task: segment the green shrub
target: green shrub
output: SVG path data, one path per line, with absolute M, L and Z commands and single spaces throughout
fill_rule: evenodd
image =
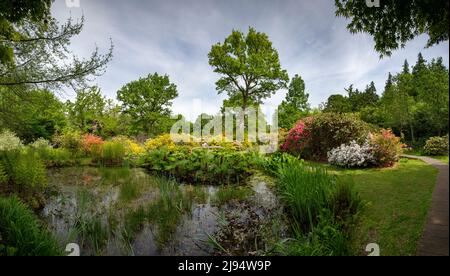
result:
M 11 197 L 9 198 L 0 198 L 0 256 L 53 256 L 62 255 L 62 251 L 59 247 L 55 239 L 47 232 L 43 228 L 34 214 L 19 200 L 15 197 Z
M 323 209 L 330 206 L 331 198 L 335 184 L 335 178 L 327 173 L 325 169 L 318 167 L 312 167 L 294 163 L 285 166 L 281 168 L 278 176 L 277 187 L 280 195 L 283 201 L 286 205 L 293 220 L 293 227 L 305 230 L 310 229 L 316 222 Z
M 164 148 L 150 151 L 146 158 L 146 162 L 145 166 L 150 170 L 165 175 L 175 177 L 180 180 L 188 183 L 199 184 L 205 184 L 218 185 L 231 183 L 235 184 L 244 180 L 250 173 L 251 168 L 254 167 L 254 159 L 252 155 L 244 152 L 237 152 L 232 150 L 224 149 L 211 150 L 207 149 L 195 149 L 191 150 L 186 148 L 178 148 L 171 150 Z
M 303 160 L 300 159 L 289 154 L 282 152 L 277 152 L 273 154 L 266 156 L 261 156 L 261 160 L 257 160 L 258 164 L 258 165 L 262 170 L 271 175 L 277 175 L 280 169 L 284 168 L 283 167 L 297 163 L 303 163 Z
M 6 130 L 0 133 L 0 151 L 5 151 L 18 150 L 24 147 L 20 139 L 13 132 Z
M 60 135 L 56 135 L 53 139 L 53 142 L 57 148 L 64 148 L 70 151 L 74 156 L 78 156 L 83 153 L 83 140 L 81 134 L 77 132 L 69 131 L 71 132 L 67 132 Z
M 423 150 L 426 155 L 435 156 L 444 155 L 448 155 L 449 153 L 449 139 L 448 135 L 444 137 L 432 137 L 427 140 Z

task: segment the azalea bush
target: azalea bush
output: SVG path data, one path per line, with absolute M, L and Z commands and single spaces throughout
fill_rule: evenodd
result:
M 17 150 L 23 148 L 23 144 L 21 140 L 12 132 L 8 130 L 6 130 L 0 133 L 0 151 L 4 151 Z
M 85 154 L 90 155 L 100 155 L 100 153 L 102 149 L 102 147 L 105 142 L 101 137 L 91 134 L 87 134 L 83 136 L 82 144 Z
M 432 137 L 427 140 L 423 150 L 426 155 L 436 156 L 441 155 L 448 155 L 449 153 L 449 139 L 448 135 L 444 137 Z
M 403 145 L 400 141 L 400 138 L 394 135 L 391 130 L 382 129 L 378 132 L 370 134 L 370 144 L 372 148 L 372 152 L 374 157 L 374 162 L 376 166 L 381 167 L 388 167 L 394 165 L 399 159 L 403 151 Z
M 145 149 L 148 151 L 150 151 L 158 149 L 163 147 L 167 147 L 169 149 L 175 149 L 176 146 L 174 140 L 173 142 L 172 138 L 170 134 L 164 134 L 152 139 L 147 140 L 145 143 Z
M 367 167 L 373 165 L 375 160 L 374 156 L 372 152 L 373 150 L 371 146 L 367 140 L 363 145 L 359 145 L 356 141 L 353 141 L 348 144 L 344 144 L 339 147 L 332 150 L 328 152 L 328 162 L 333 165 L 350 168 L 357 167 Z

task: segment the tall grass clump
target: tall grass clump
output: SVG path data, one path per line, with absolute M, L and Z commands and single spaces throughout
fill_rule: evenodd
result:
M 330 205 L 332 192 L 335 185 L 335 178 L 327 173 L 325 169 L 318 167 L 313 167 L 305 166 L 299 163 L 292 163 L 285 166 L 280 169 L 278 179 L 278 187 L 280 195 L 287 207 L 291 216 L 294 220 L 295 226 L 305 230 L 309 229 L 315 223 L 322 210 Z
M 138 209 L 130 211 L 125 215 L 125 221 L 122 236 L 128 242 L 132 240 L 137 232 L 141 230 L 146 223 L 152 224 L 155 228 L 155 240 L 159 248 L 162 248 L 171 238 L 175 232 L 182 215 L 192 211 L 192 199 L 184 195 L 176 181 L 161 178 L 159 182 L 159 198 L 147 206 L 140 206 Z
M 62 249 L 58 247 L 57 241 L 43 228 L 38 219 L 20 200 L 15 197 L 11 197 L 7 198 L 0 198 L 0 256 L 57 256 L 63 254 Z
M 351 255 L 351 248 L 349 241 L 351 232 L 350 227 L 361 205 L 361 200 L 358 194 L 354 191 L 352 183 L 341 181 L 334 176 L 327 173 L 326 169 L 316 166 L 307 166 L 301 163 L 292 163 L 280 168 L 278 176 L 278 191 L 288 211 L 289 219 L 292 223 L 291 228 L 292 237 L 279 243 L 278 252 L 284 255 L 313 256 L 340 256 Z

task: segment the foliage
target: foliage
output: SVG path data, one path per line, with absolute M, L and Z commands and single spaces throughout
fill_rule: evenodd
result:
M 347 27 L 351 33 L 365 32 L 373 36 L 375 43 L 375 49 L 382 55 L 391 55 L 393 50 L 404 47 L 407 41 L 411 40 L 415 37 L 424 33 L 428 34 L 429 38 L 427 46 L 431 46 L 449 40 L 449 5 L 448 1 L 430 1 L 424 0 L 402 1 L 379 1 L 381 7 L 371 7 L 364 1 L 336 0 L 336 15 L 351 19 Z
M 6 88 L 4 87 L 0 89 L 0 128 L 5 128 L 10 130 L 17 134 L 24 142 L 29 143 L 39 138 L 51 139 L 56 132 L 61 130 L 67 125 L 66 120 L 63 103 L 51 92 L 46 90 L 33 90 L 26 88 Z
M 41 160 L 43 160 L 47 168 L 48 167 L 60 167 L 71 166 L 75 165 L 76 161 L 73 156 L 69 150 L 63 148 L 59 148 L 55 149 L 50 147 L 51 148 L 42 149 L 37 151 L 38 154 Z
M 399 138 L 394 135 L 391 130 L 383 130 L 385 129 L 379 131 L 381 132 L 370 134 L 370 142 L 376 166 L 385 167 L 391 166 L 398 161 L 402 152 L 402 145 Z
M 369 130 L 369 126 L 352 114 L 348 114 L 326 113 L 322 113 L 299 122 L 290 132 L 285 143 L 281 148 L 284 151 L 296 155 L 300 154 L 304 158 L 316 160 L 326 160 L 328 152 L 332 149 L 352 141 L 362 142 L 367 137 Z
M 51 1 L 36 1 L 35 8 L 44 3 L 37 11 L 33 9 L 27 9 L 23 0 L 19 3 L 14 2 L 10 5 L 4 6 L 5 1 L 1 1 L 2 9 L 0 16 L 0 36 L 2 43 L 0 47 L 0 86 L 19 87 L 29 85 L 56 88 L 63 86 L 73 87 L 85 85 L 91 76 L 97 76 L 101 74 L 112 57 L 112 45 L 108 54 L 102 55 L 96 48 L 88 59 L 81 59 L 71 53 L 68 46 L 72 38 L 82 31 L 84 24 L 84 17 L 79 22 L 75 22 L 70 18 L 60 26 L 56 19 L 50 16 Z M 28 3 L 33 1 L 26 1 L 29 7 L 33 7 Z M 6 11 L 2 10 L 6 6 Z
M 368 142 L 364 143 L 361 147 L 356 141 L 351 141 L 350 144 L 344 144 L 337 148 L 331 150 L 328 154 L 328 162 L 333 165 L 350 168 L 355 167 L 366 167 L 372 165 L 374 161 L 374 157 L 372 153 L 372 148 Z
M 150 73 L 147 77 L 128 83 L 117 92 L 117 99 L 123 103 L 122 107 L 125 114 L 130 115 L 133 121 L 133 129 L 138 133 L 142 131 L 146 134 L 159 134 L 160 132 L 156 131 L 156 127 L 160 127 L 163 122 L 171 115 L 170 108 L 172 104 L 172 100 L 176 98 L 178 94 L 176 85 L 170 82 L 168 75 L 161 76 L 156 73 L 152 75 Z
M 288 87 L 288 91 L 285 99 L 278 108 L 279 127 L 284 128 L 291 129 L 294 125 L 303 115 L 308 113 L 310 109 L 308 102 L 309 96 L 305 91 L 305 84 L 303 80 L 299 75 L 295 75 Z
M 146 158 L 146 163 L 145 167 L 152 171 L 165 175 L 173 176 L 180 180 L 188 183 L 218 185 L 231 183 L 236 184 L 244 180 L 249 175 L 254 164 L 254 159 L 248 154 L 244 152 L 238 152 L 225 149 L 210 150 L 206 149 L 195 149 L 191 150 L 184 148 L 180 148 L 176 150 L 170 150 L 164 147 L 159 149 L 149 152 Z
M 33 149 L 40 150 L 45 150 L 52 147 L 50 141 L 47 140 L 43 138 L 39 138 L 31 144 L 30 145 Z
M 72 131 L 66 131 L 66 132 L 54 136 L 53 141 L 56 147 L 61 148 L 63 148 L 68 150 L 75 156 L 80 154 L 82 150 L 83 146 L 83 139 L 82 135 L 78 132 Z
M 331 197 L 335 183 L 334 177 L 330 175 L 323 168 L 307 166 L 297 163 L 287 165 L 280 169 L 278 177 L 277 186 L 280 195 L 283 201 L 286 205 L 293 220 L 293 227 L 299 230 L 309 230 L 316 224 L 323 209 L 329 206 L 331 201 Z
M 15 151 L 3 152 L 0 157 L 1 163 L 2 163 L 11 182 L 15 189 L 25 195 L 31 195 L 35 193 L 42 193 L 47 185 L 46 172 L 44 164 L 38 156 L 33 150 L 26 150 L 24 151 Z
M 2 198 L 0 196 L 0 256 L 56 256 L 64 254 L 56 241 L 45 229 L 40 223 L 38 218 L 18 199 L 16 197 Z
M 6 173 L 6 171 L 4 167 L 0 161 L 0 185 L 4 184 L 8 182 L 8 177 Z
M 435 156 L 444 155 L 448 155 L 449 151 L 449 139 L 448 135 L 444 137 L 432 137 L 426 141 L 426 143 L 423 149 L 424 153 L 428 155 Z
M 258 155 L 257 158 L 256 162 L 259 167 L 265 172 L 271 175 L 277 176 L 276 175 L 280 172 L 278 171 L 286 166 L 290 166 L 296 163 L 302 163 L 303 161 L 298 158 L 286 153 L 277 151 L 279 152 L 277 152 L 268 156 L 262 156 Z
M 278 54 L 266 34 L 258 32 L 250 27 L 247 36 L 239 31 L 233 30 L 231 35 L 226 38 L 224 42 L 213 45 L 209 54 L 209 63 L 214 69 L 214 71 L 222 76 L 216 83 L 218 93 L 227 93 L 230 98 L 240 97 L 240 104 L 244 110 L 252 103 L 260 104 L 262 100 L 269 97 L 281 88 L 285 88 L 288 81 L 288 75 L 286 71 L 281 69 Z
M 101 152 L 101 161 L 102 165 L 109 166 L 122 166 L 125 158 L 126 153 L 125 150 L 124 146 L 120 143 L 114 142 L 107 142 L 102 145 Z
M 20 139 L 12 132 L 8 130 L 4 130 L 4 131 L 0 133 L 0 151 L 10 151 L 22 149 L 23 145 Z
M 68 117 L 73 127 L 83 133 L 90 132 L 94 133 L 98 133 L 101 127 L 100 124 L 106 108 L 107 101 L 103 95 L 102 97 L 101 90 L 97 87 L 90 88 L 77 91 L 77 95 L 75 101 L 72 103 L 71 101 L 67 101 L 66 105 L 68 112 Z

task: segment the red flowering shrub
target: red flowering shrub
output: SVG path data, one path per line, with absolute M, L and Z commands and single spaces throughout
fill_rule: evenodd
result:
M 375 161 L 375 165 L 382 167 L 387 167 L 391 166 L 398 161 L 401 154 L 403 145 L 400 141 L 400 138 L 394 135 L 391 130 L 383 129 L 377 133 L 370 134 L 370 143 L 372 147 L 372 151 Z
M 104 145 L 104 140 L 100 137 L 91 134 L 87 134 L 83 136 L 82 145 L 84 150 L 86 154 L 91 155 L 95 155 L 101 152 L 102 148 L 103 143 Z

